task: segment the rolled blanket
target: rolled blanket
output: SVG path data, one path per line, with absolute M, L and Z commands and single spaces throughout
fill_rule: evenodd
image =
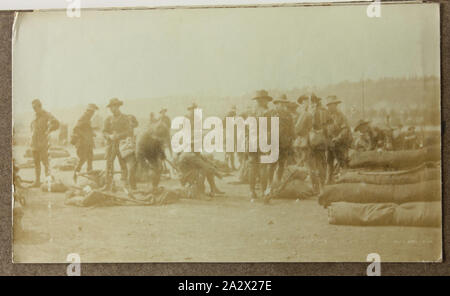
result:
M 398 169 L 414 167 L 422 164 L 425 162 L 436 161 L 440 161 L 441 157 L 441 151 L 440 146 L 434 146 L 416 150 L 392 151 L 371 151 L 355 152 L 350 156 L 349 165 L 350 168 L 369 168 L 373 169 L 377 168 L 390 169 Z
M 342 202 L 334 202 L 328 208 L 328 216 L 330 224 L 343 225 L 356 225 L 360 226 L 371 225 L 392 225 L 395 211 L 397 205 L 393 203 L 365 204 Z
M 393 218 L 393 225 L 413 226 L 436 227 L 440 227 L 442 224 L 442 217 L 441 202 L 414 202 L 412 203 L 408 203 L 402 204 L 396 207 Z
M 441 201 L 441 180 L 433 180 L 414 184 L 392 185 L 377 185 L 361 183 L 345 183 L 326 186 L 324 191 L 319 197 L 319 204 L 326 207 L 334 202 L 370 203 L 394 203 L 399 204 L 408 202 L 425 201 Z
M 441 178 L 441 172 L 440 168 L 423 168 L 421 170 L 403 173 L 390 173 L 386 172 L 376 173 L 350 172 L 344 173 L 337 181 L 337 183 L 362 183 L 382 185 L 386 185 L 391 184 L 391 185 L 400 184 L 411 184 L 423 182 L 423 181 L 438 180 Z
M 373 226 L 384 225 L 406 226 L 429 227 L 437 227 L 441 226 L 441 202 L 416 202 L 399 205 L 393 203 L 363 204 L 341 202 L 331 203 L 328 209 L 329 224 L 342 225 Z

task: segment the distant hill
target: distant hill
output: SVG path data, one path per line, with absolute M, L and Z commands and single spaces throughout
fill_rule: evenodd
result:
M 386 115 L 391 115 L 392 124 L 416 124 L 435 125 L 440 123 L 440 84 L 438 77 L 414 77 L 412 78 L 385 78 L 377 80 L 368 80 L 357 82 L 350 82 L 346 81 L 336 84 L 312 89 L 315 94 L 325 99 L 329 95 L 335 95 L 343 101 L 341 108 L 347 115 L 352 125 L 361 118 L 368 118 L 377 121 L 383 121 Z M 186 107 L 195 101 L 204 111 L 204 116 L 224 116 L 232 105 L 236 105 L 239 111 L 244 111 L 246 107 L 252 104 L 253 91 L 239 96 L 221 97 L 193 95 L 153 98 L 120 98 L 124 101 L 123 112 L 133 114 L 138 118 L 141 128 L 146 125 L 151 112 L 158 116 L 161 108 L 167 108 L 169 117 L 181 116 L 187 113 Z M 60 120 L 68 124 L 70 130 L 82 113 L 85 107 L 80 105 L 72 108 L 54 110 L 48 106 L 44 106 Z M 33 113 L 22 113 L 18 110 L 14 110 L 14 127 L 17 132 L 28 132 L 30 123 L 33 117 Z M 294 100 L 301 95 L 309 91 L 305 88 L 296 88 L 289 90 L 268 89 L 269 94 L 275 98 L 285 92 L 290 100 Z M 95 102 L 101 109 L 98 113 L 99 117 L 98 124 L 108 115 L 106 107 L 107 102 Z

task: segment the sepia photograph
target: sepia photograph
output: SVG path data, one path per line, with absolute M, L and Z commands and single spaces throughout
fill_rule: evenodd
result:
M 13 209 L 12 246 L 14 263 L 66 263 L 71 257 L 83 263 L 212 262 L 366 262 L 370 257 L 382 262 L 442 262 L 441 100 L 439 4 L 381 4 L 380 10 L 370 14 L 366 4 L 291 6 L 81 10 L 78 16 L 69 15 L 65 10 L 20 12 L 15 15 L 12 37 L 12 107 Z

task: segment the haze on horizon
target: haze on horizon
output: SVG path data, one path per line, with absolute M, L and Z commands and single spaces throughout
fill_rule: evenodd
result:
M 365 5 L 318 7 L 236 8 L 104 11 L 82 11 L 80 18 L 68 18 L 64 12 L 26 12 L 19 15 L 13 47 L 13 107 L 21 112 L 31 111 L 30 101 L 39 97 L 45 105 L 55 109 L 87 104 L 91 102 L 105 104 L 112 96 L 126 99 L 197 95 L 202 96 L 213 95 L 221 97 L 238 96 L 260 89 L 273 89 L 286 90 L 308 86 L 320 87 L 341 82 L 388 77 L 410 77 L 433 76 L 439 77 L 439 11 L 437 5 L 418 4 L 398 6 L 399 5 L 382 5 L 381 18 L 367 18 Z

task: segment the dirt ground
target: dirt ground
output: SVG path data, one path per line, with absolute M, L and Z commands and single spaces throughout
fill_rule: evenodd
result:
M 237 180 L 237 174 L 218 181 L 219 188 L 227 193 L 208 201 L 182 199 L 174 204 L 159 206 L 124 206 L 83 208 L 64 205 L 64 193 L 44 193 L 37 189 L 29 190 L 23 220 L 24 233 L 15 235 L 13 244 L 14 262 L 31 263 L 66 263 L 67 254 L 78 253 L 82 262 L 336 262 L 350 261 L 365 262 L 368 253 L 378 253 L 383 261 L 395 262 L 414 261 L 436 261 L 441 259 L 441 228 L 434 228 L 379 226 L 375 227 L 338 226 L 328 224 L 327 210 L 318 205 L 316 198 L 308 200 L 276 200 L 267 205 L 257 201 L 251 203 L 248 193 L 248 185 L 232 185 L 228 183 Z M 34 169 L 21 169 L 20 174 L 23 179 L 33 180 Z M 58 172 L 57 176 L 70 185 L 72 172 Z M 104 161 L 94 161 L 94 169 L 104 168 Z M 174 179 L 161 183 L 169 188 L 177 184 Z

